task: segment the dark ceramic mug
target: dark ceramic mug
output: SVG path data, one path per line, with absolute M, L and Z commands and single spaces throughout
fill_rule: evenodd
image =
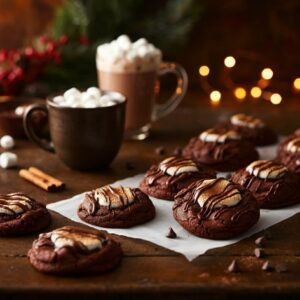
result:
M 23 123 L 26 134 L 30 139 L 42 148 L 48 151 L 57 153 L 58 156 L 68 167 L 79 170 L 93 170 L 102 168 L 108 166 L 116 156 L 120 148 L 123 139 L 126 99 L 123 101 L 118 100 L 115 105 L 103 107 L 91 108 L 76 108 L 59 106 L 52 101 L 53 97 L 48 97 L 46 104 L 34 104 L 28 107 L 24 115 Z M 52 142 L 38 137 L 32 125 L 32 114 L 36 111 L 43 111 L 48 114 L 50 135 Z M 115 92 L 105 92 L 113 95 Z

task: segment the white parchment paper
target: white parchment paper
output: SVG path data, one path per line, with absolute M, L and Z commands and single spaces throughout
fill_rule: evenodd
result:
M 84 192 L 69 199 L 47 205 L 48 208 L 72 220 L 98 229 L 102 229 L 108 232 L 129 237 L 143 239 L 177 252 L 183 254 L 188 260 L 192 260 L 198 256 L 204 253 L 209 249 L 221 247 L 235 243 L 257 232 L 265 229 L 294 215 L 300 211 L 300 204 L 289 208 L 274 210 L 268 210 L 262 209 L 259 222 L 252 228 L 243 235 L 235 239 L 220 241 L 216 241 L 200 238 L 192 235 L 180 226 L 173 218 L 172 209 L 173 202 L 169 201 L 161 200 L 151 197 L 156 209 L 156 216 L 154 220 L 142 225 L 127 229 L 110 229 L 93 226 L 84 222 L 78 217 L 76 212 L 79 205 L 84 199 Z M 118 181 L 112 184 L 118 185 L 119 184 L 131 187 L 137 187 L 143 176 L 143 173 L 135 176 Z M 262 159 L 274 158 L 275 151 L 275 147 L 258 148 Z M 177 234 L 178 238 L 174 239 L 165 238 L 170 226 Z

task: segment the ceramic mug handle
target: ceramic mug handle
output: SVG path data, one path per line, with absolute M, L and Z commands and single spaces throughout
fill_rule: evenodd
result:
M 23 119 L 23 124 L 26 134 L 30 140 L 34 142 L 43 149 L 50 152 L 55 152 L 53 145 L 51 142 L 41 138 L 37 135 L 33 127 L 32 119 L 32 114 L 36 111 L 42 111 L 48 114 L 48 110 L 47 105 L 43 104 L 33 104 L 28 107 L 25 112 Z
M 157 75 L 161 76 L 168 74 L 174 74 L 177 78 L 177 85 L 175 90 L 172 96 L 165 103 L 161 104 L 155 104 L 152 116 L 153 121 L 157 120 L 167 115 L 173 111 L 179 104 L 182 100 L 186 93 L 188 85 L 188 77 L 186 72 L 184 68 L 178 64 L 173 62 L 165 62 L 160 65 L 160 68 Z

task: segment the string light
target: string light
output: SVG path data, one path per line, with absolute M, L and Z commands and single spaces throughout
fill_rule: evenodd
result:
M 239 100 L 241 100 L 245 99 L 245 98 L 247 94 L 246 90 L 245 89 L 241 87 L 237 87 L 234 91 L 234 93 L 235 97 Z
M 275 105 L 277 105 L 281 103 L 282 102 L 282 98 L 280 94 L 276 93 L 274 93 L 270 98 L 271 103 Z
M 261 77 L 266 80 L 270 80 L 273 76 L 273 72 L 272 69 L 268 68 L 264 68 L 266 69 L 263 69 L 261 73 Z
M 210 95 L 210 99 L 213 106 L 216 106 L 220 104 L 222 94 L 221 96 L 221 93 L 217 90 L 215 90 L 211 92 Z
M 253 98 L 257 99 L 260 98 L 270 102 L 274 105 L 279 105 L 282 101 L 282 96 L 278 93 L 271 92 L 269 89 L 267 89 L 270 84 L 274 74 L 272 68 L 264 68 L 261 72 L 261 77 L 253 87 L 249 89 L 249 90 L 239 86 L 237 86 L 231 77 L 231 70 L 236 64 L 236 59 L 232 56 L 227 56 L 224 60 L 224 67 L 222 68 L 223 72 L 223 77 L 221 76 L 227 89 L 232 92 L 235 97 L 238 101 L 242 101 L 247 98 L 248 93 Z M 208 75 L 210 74 L 210 70 L 209 66 L 205 65 L 201 65 L 198 70 L 200 77 L 200 83 L 203 90 L 209 95 L 210 103 L 212 106 L 216 106 L 220 105 L 222 96 L 221 92 L 217 90 L 214 90 L 209 81 Z M 293 87 L 295 92 L 300 92 L 300 77 L 294 79 L 293 83 Z
M 231 68 L 235 66 L 236 62 L 235 58 L 232 56 L 227 56 L 224 60 L 224 64 L 227 68 Z
M 262 91 L 259 87 L 255 86 L 256 87 L 252 87 L 250 91 L 250 93 L 253 98 L 257 98 L 261 97 L 262 93 Z
M 210 71 L 209 67 L 205 65 L 201 66 L 199 68 L 199 74 L 204 77 L 209 75 Z
M 293 83 L 293 85 L 296 90 L 300 90 L 300 78 L 296 78 Z

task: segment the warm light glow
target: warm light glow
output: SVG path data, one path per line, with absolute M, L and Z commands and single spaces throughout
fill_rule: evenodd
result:
M 211 104 L 214 106 L 216 106 L 220 104 L 221 98 L 221 93 L 219 91 L 215 90 L 211 92 L 210 95 Z
M 241 100 L 245 99 L 245 98 L 247 94 L 246 90 L 245 89 L 241 87 L 237 87 L 234 91 L 234 93 L 235 97 L 239 100 Z
M 199 68 L 199 74 L 204 77 L 209 75 L 210 71 L 209 67 L 205 65 L 201 66 Z
M 256 87 L 252 87 L 250 91 L 250 93 L 253 98 L 257 98 L 261 97 L 262 93 L 262 90 L 258 87 L 254 86 Z
M 266 68 L 262 70 L 261 74 L 262 78 L 267 79 L 265 80 L 269 80 L 273 77 L 273 73 L 272 69 L 268 68 Z
M 227 68 L 231 68 L 235 66 L 236 62 L 235 58 L 232 56 L 227 56 L 224 60 L 224 64 Z
M 294 88 L 298 90 L 300 90 L 300 78 L 296 78 L 293 83 Z
M 262 89 L 266 88 L 269 84 L 269 81 L 262 78 L 257 82 L 259 83 L 257 83 L 260 88 Z
M 281 103 L 282 102 L 282 98 L 280 94 L 276 93 L 275 93 L 271 96 L 270 100 L 272 104 L 277 105 Z

